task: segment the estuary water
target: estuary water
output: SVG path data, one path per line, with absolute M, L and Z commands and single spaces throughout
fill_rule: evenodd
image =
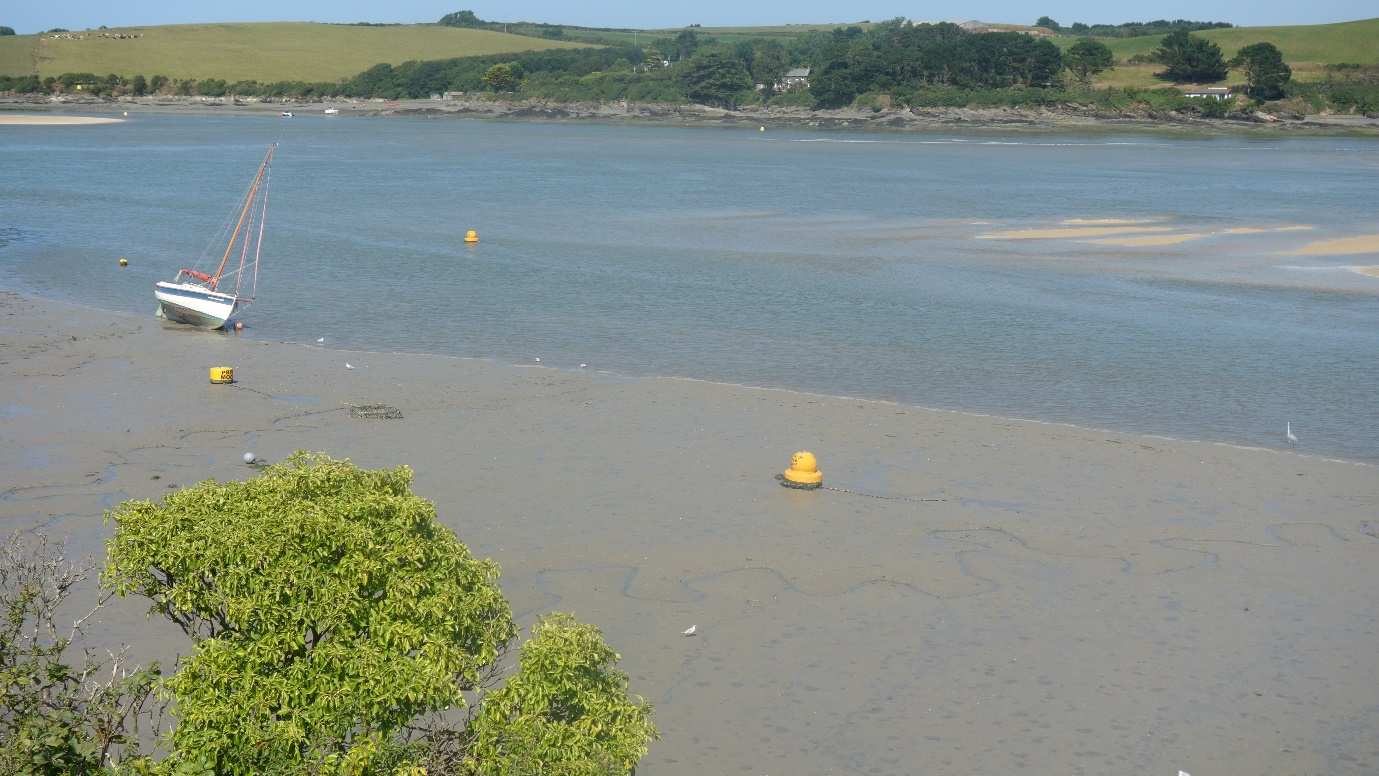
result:
M 1235 443 L 1282 446 L 1288 421 L 1306 452 L 1379 461 L 1379 275 L 1365 237 L 1379 233 L 1379 139 L 996 132 L 869 134 L 388 118 L 138 115 L 123 124 L 85 127 L 0 127 L 0 288 L 71 300 L 104 309 L 153 313 L 152 284 L 199 260 L 241 195 L 268 143 L 279 141 L 257 302 L 243 313 L 244 336 L 358 349 L 430 352 L 640 375 L 677 375 Z M 472 227 L 483 242 L 466 247 L 462 236 Z

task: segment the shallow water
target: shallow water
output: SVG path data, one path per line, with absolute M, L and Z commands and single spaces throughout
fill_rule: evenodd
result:
M 435 352 L 643 374 L 674 374 L 1214 440 L 1280 446 L 1289 420 L 1307 452 L 1379 460 L 1379 280 L 1353 272 L 1379 256 L 1288 256 L 1314 240 L 1378 232 L 1379 140 L 1359 138 L 1196 138 L 1140 134 L 996 133 L 878 135 L 408 119 L 151 116 L 98 127 L 5 127 L 0 135 L 0 286 L 116 310 L 152 311 L 151 284 L 196 259 L 236 203 L 268 141 L 280 140 L 258 301 L 243 314 L 247 336 L 367 349 Z M 1066 219 L 1124 219 L 1199 237 L 1177 245 L 1129 247 L 1077 239 L 981 239 L 1003 231 L 1056 229 Z M 462 245 L 469 227 L 482 234 L 478 247 Z

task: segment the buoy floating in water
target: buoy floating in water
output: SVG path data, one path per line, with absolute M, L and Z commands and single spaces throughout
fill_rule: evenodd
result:
M 234 328 L 237 332 L 243 330 L 244 326 L 243 321 L 235 321 Z
M 765 128 L 764 126 L 760 126 L 759 128 L 759 132 L 765 132 Z
M 822 486 L 822 474 L 819 470 L 816 457 L 809 451 L 798 451 L 792 455 L 790 466 L 782 475 L 781 482 L 783 486 L 798 489 L 816 489 Z
M 464 240 L 465 243 L 473 244 L 479 242 L 479 237 L 476 230 L 471 229 L 467 231 Z
M 118 262 L 119 266 L 124 267 L 128 266 L 128 260 L 124 257 L 119 257 Z

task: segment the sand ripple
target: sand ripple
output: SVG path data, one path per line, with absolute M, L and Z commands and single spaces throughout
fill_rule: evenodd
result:
M 123 119 L 107 117 L 101 117 L 54 115 L 47 114 L 43 115 L 34 114 L 0 113 L 0 125 L 58 126 L 63 125 L 88 125 L 122 123 Z

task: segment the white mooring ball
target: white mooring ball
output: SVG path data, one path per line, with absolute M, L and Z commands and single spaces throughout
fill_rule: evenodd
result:
M 245 464 L 253 464 L 258 457 L 252 452 L 245 452 L 242 457 Z

